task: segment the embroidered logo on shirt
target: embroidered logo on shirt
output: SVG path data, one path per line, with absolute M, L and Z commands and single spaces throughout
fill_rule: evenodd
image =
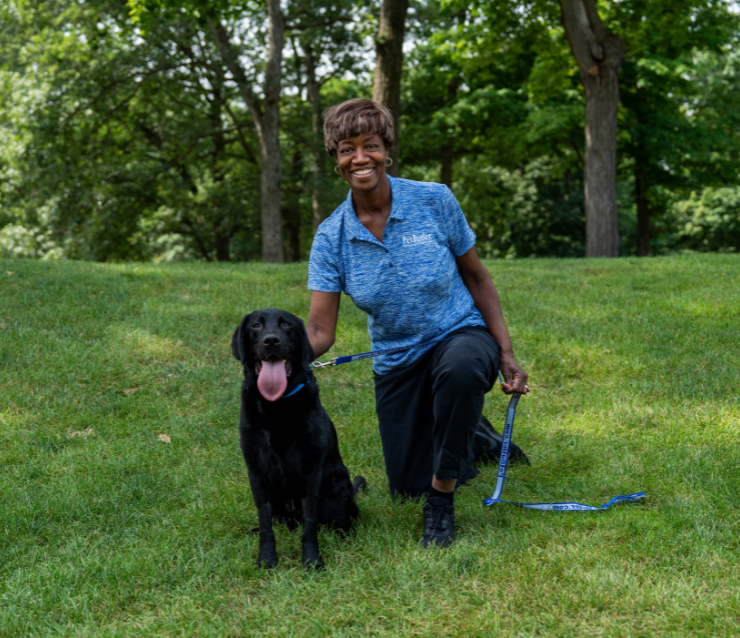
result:
M 433 239 L 431 234 L 418 234 L 414 235 L 407 235 L 403 236 L 403 245 L 420 244 L 424 244 L 433 243 Z

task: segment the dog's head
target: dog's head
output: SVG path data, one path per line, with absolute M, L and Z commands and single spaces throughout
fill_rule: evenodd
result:
M 309 369 L 310 364 L 315 358 L 302 320 L 291 313 L 277 309 L 266 309 L 256 311 L 244 317 L 232 338 L 232 353 L 245 367 L 245 373 L 249 379 L 252 371 L 256 377 L 259 390 L 263 397 L 270 401 L 276 401 L 284 395 L 289 385 L 298 385 L 293 382 L 301 372 Z

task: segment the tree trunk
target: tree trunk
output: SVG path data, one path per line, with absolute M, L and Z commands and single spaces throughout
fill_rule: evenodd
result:
M 290 180 L 296 187 L 287 192 L 284 199 L 285 205 L 283 212 L 283 222 L 286 238 L 285 253 L 287 262 L 295 262 L 300 260 L 300 238 L 301 220 L 299 204 L 300 197 L 302 190 L 298 185 L 300 183 L 303 173 L 303 155 L 302 151 L 296 151 L 293 155 L 291 165 Z
M 222 184 L 225 177 L 222 162 L 224 153 L 226 149 L 226 141 L 222 129 L 222 84 L 217 80 L 211 80 L 213 92 L 213 97 L 210 102 L 210 117 L 213 130 L 218 132 L 212 136 L 212 177 L 214 184 Z M 213 210 L 214 243 L 217 262 L 230 262 L 230 233 L 223 214 L 219 214 L 219 210 Z
M 306 70 L 307 95 L 311 106 L 312 116 L 312 129 L 314 138 L 311 146 L 312 156 L 312 221 L 314 235 L 319 225 L 326 218 L 325 209 L 321 198 L 322 186 L 324 179 L 325 161 L 326 155 L 323 142 L 323 125 L 321 100 L 319 86 L 316 76 L 314 53 L 310 44 L 304 43 L 303 47 Z
M 265 71 L 263 129 L 260 144 L 262 168 L 261 186 L 262 255 L 264 261 L 270 263 L 283 263 L 281 206 L 281 156 L 279 140 L 279 111 L 280 103 L 282 54 L 284 43 L 284 20 L 280 7 L 280 0 L 267 0 L 269 27 L 268 59 Z
M 441 152 L 440 183 L 452 188 L 453 165 L 454 155 L 454 140 L 450 137 L 442 147 Z
M 230 239 L 229 235 L 223 232 L 218 227 L 214 232 L 214 241 L 217 261 L 222 262 L 230 262 Z
M 267 64 L 265 69 L 264 98 L 262 102 L 257 97 L 232 47 L 228 33 L 221 22 L 207 21 L 221 55 L 230 71 L 254 121 L 260 144 L 261 174 L 261 200 L 262 256 L 266 263 L 283 263 L 281 204 L 281 156 L 279 142 L 279 100 L 281 88 L 281 69 L 285 27 L 279 0 L 267 0 L 267 10 L 269 23 Z
M 640 167 L 636 165 L 635 170 L 635 199 L 637 211 L 637 248 L 638 256 L 645 257 L 650 256 L 650 213 L 649 204 L 646 196 L 645 187 L 642 178 L 642 171 Z
M 405 21 L 408 8 L 408 0 L 383 0 L 381 9 L 379 29 L 376 39 L 376 52 L 377 56 L 373 88 L 373 100 L 385 106 L 391 110 L 394 120 L 395 135 L 394 144 L 391 150 L 390 155 L 394 164 L 388 169 L 388 173 L 394 176 L 398 174 L 400 135 L 401 86 Z
M 570 46 L 578 65 L 586 99 L 584 178 L 585 211 L 586 215 L 586 254 L 590 257 L 617 257 L 619 248 L 619 234 L 617 220 L 616 191 L 616 150 L 617 116 L 619 100 L 619 72 L 625 53 L 625 46 L 621 38 L 607 30 L 597 12 L 595 0 L 560 0 L 563 21 Z

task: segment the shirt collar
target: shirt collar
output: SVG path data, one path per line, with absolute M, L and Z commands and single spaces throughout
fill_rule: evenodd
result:
M 351 188 L 345 201 L 345 217 L 349 233 L 349 238 L 377 242 L 377 240 L 358 220 L 354 210 L 352 199 L 352 192 Z M 395 219 L 401 220 L 405 218 L 404 211 L 404 206 L 401 200 L 398 179 L 388 175 L 391 190 L 392 202 L 392 207 L 390 216 L 388 221 Z

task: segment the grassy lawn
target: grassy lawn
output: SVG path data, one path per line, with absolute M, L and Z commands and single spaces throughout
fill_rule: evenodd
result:
M 324 574 L 305 573 L 300 566 L 300 535 L 276 526 L 281 565 L 270 573 L 256 569 L 257 537 L 250 531 L 258 523 L 238 442 L 240 367 L 230 353 L 230 338 L 243 313 L 274 305 L 307 316 L 306 265 L 115 265 L 0 261 L 0 636 L 8 636 L 516 636 L 738 636 L 740 629 L 740 256 L 711 255 L 660 259 L 489 261 L 521 363 L 529 370 L 533 393 L 520 401 L 514 438 L 530 455 L 532 467 L 512 466 L 503 497 L 523 501 L 574 500 L 599 505 L 615 495 L 646 490 L 647 500 L 598 513 L 539 513 L 502 505 L 487 510 L 481 505 L 495 484 L 495 466 L 457 493 L 458 543 L 449 551 L 423 551 L 417 547 L 422 525 L 418 503 L 393 504 L 387 492 L 375 416 L 369 360 L 318 372 L 323 401 L 338 430 L 343 457 L 351 472 L 364 474 L 371 487 L 358 498 L 363 520 L 348 541 L 323 532 Z M 367 350 L 365 317 L 344 298 L 334 356 Z M 500 428 L 508 401 L 498 389 L 488 398 L 487 415 Z

